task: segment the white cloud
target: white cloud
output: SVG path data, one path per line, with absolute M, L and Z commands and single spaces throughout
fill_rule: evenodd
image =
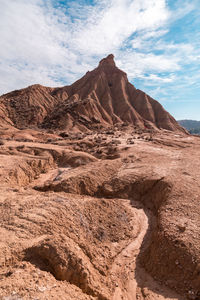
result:
M 105 1 L 106 3 L 104 8 L 100 7 L 100 11 L 95 9 L 91 16 L 88 17 L 86 27 L 82 28 L 82 23 L 79 29 L 74 33 L 73 44 L 82 51 L 92 54 L 92 55 L 103 54 L 114 51 L 122 46 L 124 41 L 135 32 L 146 29 L 155 28 L 161 26 L 167 19 L 169 14 L 166 8 L 164 0 L 152 0 L 151 2 L 148 0 L 137 0 L 133 1 L 127 0 L 114 0 L 110 1 Z
M 165 71 L 171 72 L 179 69 L 178 59 L 175 55 L 175 57 L 169 57 L 165 55 L 157 55 L 149 53 L 149 54 L 134 52 L 135 53 L 130 53 L 123 52 L 121 55 L 119 62 L 118 60 L 118 65 L 124 69 L 131 78 L 142 77 L 142 75 L 146 72 L 167 72 Z M 154 78 L 149 77 L 150 80 Z
M 3 81 L 0 88 L 3 93 L 11 88 L 20 88 L 27 84 L 37 83 L 38 82 L 49 85 L 58 85 L 61 78 L 67 73 L 67 77 L 75 79 L 70 70 L 72 65 L 74 69 L 74 73 L 80 73 L 84 71 L 83 65 L 77 65 L 77 55 L 72 50 L 67 48 L 67 41 L 71 39 L 70 24 L 70 20 L 63 15 L 61 11 L 53 11 L 52 7 L 49 9 L 44 8 L 42 0 L 17 0 L 19 1 L 11 0 L 7 1 L 1 0 L 0 3 L 0 26 L 1 30 L 0 37 L 3 46 L 0 49 L 0 62 L 1 76 Z M 64 19 L 69 22 L 64 23 Z
M 156 83 L 157 84 L 161 82 L 162 83 L 169 83 L 174 81 L 176 77 L 174 74 L 170 74 L 170 75 L 166 77 L 162 77 L 158 75 L 154 74 L 150 74 L 149 76 L 143 76 L 142 74 L 141 78 L 144 80 L 147 80 L 147 83 L 146 83 L 148 86 L 148 81 L 150 85 L 152 85 L 152 81 L 155 81 Z

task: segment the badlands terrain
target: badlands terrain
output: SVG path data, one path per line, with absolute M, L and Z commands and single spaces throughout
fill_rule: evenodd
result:
M 129 83 L 126 74 L 115 66 L 113 54 L 101 61 L 98 67 L 70 86 L 59 88 L 49 88 L 36 85 L 4 95 L 0 97 L 0 252 L 0 299 L 5 300 L 34 299 L 52 299 L 141 300 L 166 299 L 171 300 L 200 299 L 200 158 L 200 137 L 189 135 L 159 103 Z

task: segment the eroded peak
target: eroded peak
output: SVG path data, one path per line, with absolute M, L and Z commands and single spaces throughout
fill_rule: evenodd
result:
M 109 65 L 112 66 L 116 66 L 115 63 L 114 59 L 114 55 L 113 54 L 109 54 L 106 58 L 104 58 L 99 62 L 99 66 L 105 66 Z

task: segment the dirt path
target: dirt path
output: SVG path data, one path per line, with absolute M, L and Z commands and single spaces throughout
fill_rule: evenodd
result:
M 116 258 L 113 264 L 111 272 L 111 277 L 115 282 L 116 289 L 112 300 L 151 300 L 155 299 L 164 300 L 183 300 L 184 298 L 178 295 L 166 287 L 161 285 L 152 278 L 145 270 L 138 266 L 137 257 L 140 251 L 142 243 L 143 243 L 144 237 L 148 240 L 148 236 L 146 236 L 149 225 L 148 216 L 142 208 L 136 208 L 138 203 L 135 203 L 136 207 L 133 207 L 128 200 L 121 200 L 124 201 L 124 205 L 129 207 L 132 211 L 134 215 L 138 220 L 139 227 L 139 231 L 137 236 Z
M 116 283 L 116 287 L 114 295 L 112 300 L 122 300 L 120 299 L 132 300 L 136 299 L 137 287 L 137 283 L 135 279 L 135 275 L 136 259 L 144 237 L 147 231 L 148 227 L 148 219 L 143 209 L 137 209 L 131 206 L 130 201 L 124 200 L 124 206 L 128 206 L 132 211 L 134 216 L 138 218 L 139 230 L 137 237 L 125 248 L 123 250 L 116 258 L 113 265 L 111 272 L 111 276 L 115 279 Z

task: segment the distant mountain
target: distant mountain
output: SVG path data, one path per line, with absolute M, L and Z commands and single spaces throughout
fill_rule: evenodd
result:
M 200 121 L 192 120 L 179 120 L 178 123 L 186 129 L 192 134 L 200 134 Z
M 50 88 L 39 85 L 34 85 L 22 90 L 14 91 L 0 97 L 0 127 L 10 125 L 18 128 L 27 127 L 33 127 L 60 129 L 71 130 L 77 129 L 82 131 L 112 126 L 116 124 L 130 124 L 142 129 L 166 129 L 172 131 L 186 132 L 170 114 L 163 108 L 161 104 L 142 91 L 135 88 L 128 80 L 126 73 L 116 67 L 114 60 L 114 56 L 112 54 L 101 60 L 98 67 L 92 71 L 87 73 L 80 79 L 71 85 L 59 88 Z

